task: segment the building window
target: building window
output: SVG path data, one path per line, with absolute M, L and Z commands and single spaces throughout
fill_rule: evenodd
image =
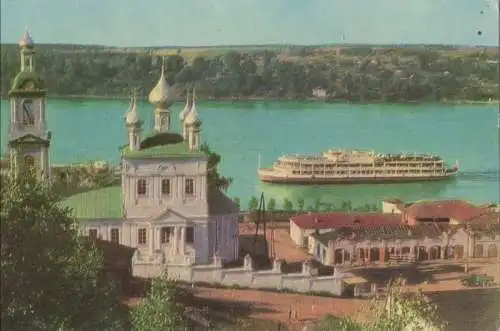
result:
M 185 230 L 185 241 L 187 244 L 191 244 L 194 243 L 194 228 L 192 227 L 186 227 Z
M 36 160 L 33 156 L 29 155 L 25 155 L 27 156 L 24 156 L 23 161 L 24 167 L 27 169 L 32 169 L 36 167 Z
M 162 195 L 169 195 L 171 194 L 170 185 L 170 179 L 162 179 L 161 186 L 161 191 Z
M 91 239 L 97 239 L 98 235 L 97 234 L 97 229 L 89 229 L 88 234 Z
M 31 100 L 24 100 L 22 104 L 22 117 L 23 125 L 28 126 L 32 126 L 35 124 L 34 113 L 33 101 Z
M 192 179 L 186 179 L 185 182 L 185 194 L 188 195 L 193 195 L 194 193 L 194 180 Z
M 139 196 L 143 196 L 146 195 L 147 188 L 146 184 L 146 180 L 144 179 L 141 179 L 137 180 L 137 193 Z
M 146 230 L 145 228 L 142 228 L 138 229 L 138 243 L 139 245 L 143 245 L 147 243 Z
M 119 229 L 117 228 L 112 228 L 110 232 L 111 240 L 111 242 L 117 243 L 118 245 L 119 241 Z
M 162 227 L 160 231 L 160 240 L 161 244 L 168 244 L 170 241 L 170 237 L 172 233 L 173 228 L 171 227 Z

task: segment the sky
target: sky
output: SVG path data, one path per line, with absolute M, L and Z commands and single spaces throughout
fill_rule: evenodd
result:
M 6 43 L 17 42 L 27 27 L 36 43 L 49 43 L 96 44 L 114 46 L 197 46 L 263 44 L 295 44 L 304 45 L 345 43 L 364 44 L 410 44 L 499 45 L 499 24 L 498 0 L 1 0 L 1 42 Z

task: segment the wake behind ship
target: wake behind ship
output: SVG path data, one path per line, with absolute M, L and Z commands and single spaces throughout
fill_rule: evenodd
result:
M 329 150 L 321 155 L 316 156 L 310 155 L 288 155 L 282 156 L 275 162 L 271 168 L 258 168 L 260 181 L 270 183 L 309 184 L 348 184 L 371 183 L 407 182 L 442 180 L 456 175 L 459 169 L 457 161 L 452 168 L 439 156 L 424 154 L 377 154 L 373 151 L 349 150 Z

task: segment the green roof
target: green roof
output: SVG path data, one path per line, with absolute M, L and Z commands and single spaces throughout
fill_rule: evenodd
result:
M 161 133 L 152 133 L 146 136 L 141 143 L 141 150 L 131 150 L 128 144 L 120 148 L 123 157 L 130 158 L 161 158 L 165 157 L 172 158 L 190 158 L 207 156 L 205 152 L 201 151 L 190 151 L 188 142 L 183 140 L 182 136 L 176 133 L 165 132 Z
M 11 91 L 25 88 L 26 83 L 30 82 L 34 84 L 33 85 L 29 90 L 41 90 L 45 87 L 44 86 L 43 82 L 40 77 L 36 72 L 24 71 L 20 71 L 14 78 L 12 82 Z
M 112 186 L 77 194 L 70 197 L 63 201 L 63 205 L 73 209 L 73 215 L 78 219 L 122 219 L 124 214 L 123 207 L 122 190 L 121 186 Z

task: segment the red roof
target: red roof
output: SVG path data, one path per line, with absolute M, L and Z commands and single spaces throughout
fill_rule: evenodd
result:
M 405 208 L 404 211 L 408 216 L 418 219 L 447 218 L 451 218 L 460 221 L 465 221 L 479 216 L 489 211 L 488 208 L 475 206 L 468 202 L 461 200 L 438 200 L 440 201 L 421 202 L 415 203 Z
M 292 217 L 291 221 L 295 223 L 300 229 L 325 229 L 357 226 L 366 227 L 377 227 L 384 226 L 401 225 L 402 221 L 401 215 L 377 213 L 345 213 L 337 212 L 335 213 L 317 213 L 303 214 Z

